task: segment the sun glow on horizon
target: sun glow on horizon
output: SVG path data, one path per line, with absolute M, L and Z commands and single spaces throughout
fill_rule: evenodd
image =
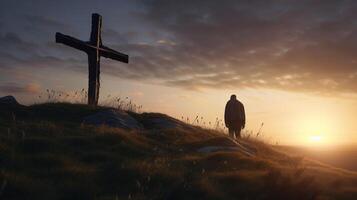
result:
M 323 138 L 319 135 L 313 135 L 309 137 L 309 140 L 312 142 L 320 142 L 322 139 Z
M 339 101 L 331 102 L 325 99 L 321 99 L 312 103 L 304 105 L 304 109 L 298 108 L 302 111 L 295 110 L 296 114 L 294 117 L 295 124 L 294 127 L 299 138 L 300 144 L 310 146 L 333 146 L 337 144 L 343 142 L 340 140 L 336 140 L 338 134 L 343 134 L 344 127 L 341 122 L 342 115 L 338 108 L 339 104 Z

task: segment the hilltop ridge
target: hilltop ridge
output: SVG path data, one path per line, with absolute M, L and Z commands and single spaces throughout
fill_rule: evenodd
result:
M 29 106 L 0 107 L 0 198 L 7 199 L 353 199 L 357 193 L 357 173 L 331 167 L 313 160 L 290 155 L 260 141 L 253 139 L 243 139 L 237 142 L 230 139 L 220 132 L 190 125 L 160 113 L 142 113 L 124 112 L 139 123 L 141 127 L 136 129 L 111 127 L 107 125 L 94 125 L 83 122 L 85 118 L 110 109 L 105 107 L 92 107 L 85 105 L 61 103 L 47 103 Z

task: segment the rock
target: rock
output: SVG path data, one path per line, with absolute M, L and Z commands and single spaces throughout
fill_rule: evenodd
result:
M 120 128 L 129 129 L 140 129 L 143 127 L 142 126 L 139 122 L 124 111 L 113 109 L 108 109 L 89 116 L 83 119 L 83 123 L 87 124 L 96 125 L 106 125 L 110 127 Z
M 223 146 L 207 146 L 199 148 L 197 151 L 201 153 L 208 153 L 220 151 L 237 151 L 242 153 L 248 156 L 253 156 L 257 153 L 256 152 L 255 150 L 251 148 L 246 148 L 248 147 L 244 146 L 237 141 L 227 137 L 227 139 L 232 141 L 233 143 L 233 145 Z
M 195 128 L 194 127 L 183 122 L 166 115 L 157 113 L 143 113 L 141 117 L 141 121 L 145 128 L 150 129 L 181 129 L 192 130 Z
M 231 141 L 235 143 L 236 146 L 238 146 L 247 152 L 252 153 L 250 154 L 255 154 L 257 153 L 257 149 L 253 147 L 248 145 L 249 144 L 243 144 L 245 143 L 238 140 L 235 140 L 229 137 L 228 137 Z
M 197 150 L 198 152 L 203 153 L 209 153 L 219 151 L 240 151 L 241 149 L 237 147 L 230 146 L 226 147 L 228 146 L 206 146 L 208 147 L 203 147 Z
M 208 147 L 203 147 L 197 150 L 198 152 L 203 153 L 208 153 L 220 151 L 237 151 L 242 153 L 248 156 L 253 156 L 255 155 L 251 152 L 247 151 L 247 150 L 237 146 L 206 146 Z
M 1 97 L 0 100 L 0 105 L 11 106 L 18 106 L 20 105 L 15 98 L 16 97 L 10 96 L 3 96 L 5 97 Z

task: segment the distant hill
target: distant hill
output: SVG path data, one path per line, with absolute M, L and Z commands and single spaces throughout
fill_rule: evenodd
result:
M 91 125 L 84 122 L 87 117 L 108 109 L 103 107 L 92 107 L 76 104 L 51 103 L 28 106 L 0 106 L 0 199 L 147 199 L 345 199 L 355 199 L 357 192 L 357 173 L 332 167 L 326 164 L 299 156 L 293 156 L 273 147 L 253 139 L 243 139 L 238 144 L 219 132 L 189 125 L 162 114 L 154 113 L 139 114 L 130 112 L 126 113 L 140 124 L 137 129 L 125 128 L 115 128 L 104 125 Z
M 337 167 L 357 172 L 357 146 L 342 146 L 327 148 L 320 148 L 316 147 L 316 148 L 303 147 L 283 146 L 275 147 L 293 155 L 302 156 L 308 157 L 321 162 Z

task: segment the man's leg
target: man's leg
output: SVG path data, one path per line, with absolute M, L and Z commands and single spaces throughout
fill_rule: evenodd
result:
M 234 140 L 234 130 L 232 128 L 228 128 L 229 133 L 229 137 L 233 138 Z
M 240 139 L 241 137 L 241 130 L 239 127 L 236 131 L 235 129 L 235 134 L 236 138 Z

